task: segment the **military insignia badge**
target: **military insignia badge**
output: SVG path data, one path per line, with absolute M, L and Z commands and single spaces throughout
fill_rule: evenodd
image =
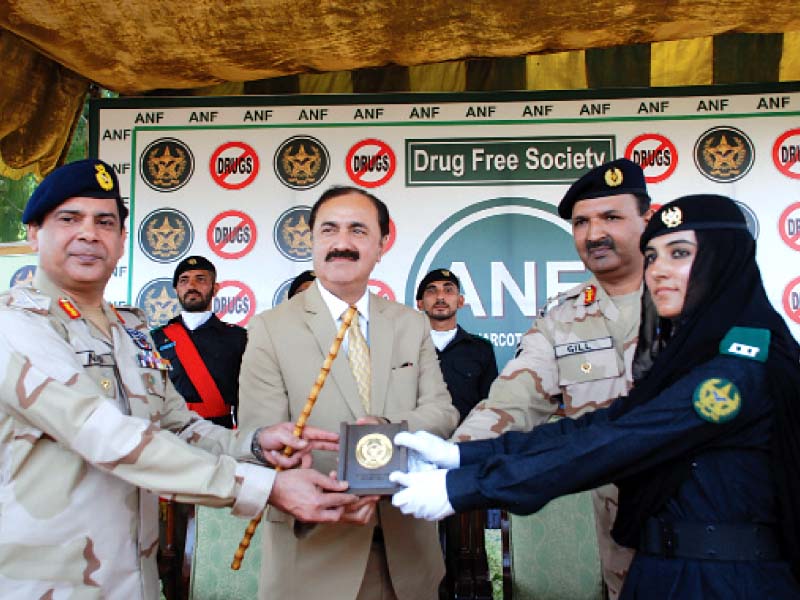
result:
M 661 219 L 665 226 L 669 228 L 673 228 L 678 226 L 682 224 L 682 212 L 679 207 L 675 206 L 662 212 Z
M 95 164 L 96 175 L 95 176 L 99 186 L 104 190 L 108 191 L 112 190 L 114 185 L 112 176 L 108 173 L 103 164 Z
M 310 136 L 294 136 L 283 142 L 276 151 L 274 159 L 274 170 L 279 180 L 291 189 L 309 189 L 319 184 L 327 175 L 330 165 L 330 157 L 328 151 L 320 141 Z
M 157 278 L 144 285 L 137 296 L 136 305 L 146 312 L 149 326 L 156 327 L 166 325 L 168 321 L 179 313 L 179 303 L 170 278 Z
M 737 415 L 741 407 L 742 398 L 738 389 L 732 381 L 722 378 L 710 378 L 701 382 L 694 391 L 693 400 L 693 405 L 696 412 L 701 418 L 712 423 L 723 423 L 732 419 Z
M 69 299 L 65 297 L 60 297 L 58 300 L 58 304 L 61 309 L 73 320 L 79 318 L 81 315 L 81 313 Z
M 276 222 L 273 231 L 273 240 L 278 251 L 285 257 L 295 262 L 312 260 L 311 231 L 308 223 L 311 209 L 307 206 L 296 206 L 282 213 Z
M 597 289 L 595 285 L 590 285 L 585 287 L 583 293 L 584 297 L 583 300 L 585 306 L 588 306 L 594 302 L 596 298 L 597 294 Z
M 187 253 L 193 243 L 193 227 L 187 216 L 175 209 L 160 209 L 152 212 L 144 218 L 139 227 L 139 244 L 142 251 L 147 257 L 156 262 L 165 263 L 179 259 Z
M 192 176 L 194 168 L 194 158 L 188 146 L 181 141 L 173 138 L 162 138 L 153 142 L 146 147 L 140 158 L 140 172 L 143 179 L 150 188 L 160 192 L 170 192 L 182 188 Z
M 610 187 L 616 187 L 620 186 L 623 182 L 623 174 L 621 170 L 616 167 L 612 167 L 605 172 L 604 179 L 606 184 Z
M 694 150 L 694 158 L 697 168 L 704 176 L 713 181 L 722 183 L 735 181 L 744 177 L 750 170 L 754 162 L 755 145 L 746 134 L 740 130 L 732 127 L 716 127 L 707 131 L 698 138 Z

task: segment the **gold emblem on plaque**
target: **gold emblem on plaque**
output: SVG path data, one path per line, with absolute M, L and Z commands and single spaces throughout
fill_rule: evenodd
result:
M 104 378 L 103 378 L 100 383 L 103 390 L 107 392 L 110 390 L 112 383 L 110 379 Z
M 589 361 L 582 363 L 580 366 L 581 371 L 586 374 L 590 373 L 592 369 L 592 365 Z
M 393 452 L 392 442 L 386 435 L 379 433 L 372 433 L 364 436 L 359 440 L 356 446 L 355 453 L 357 462 L 363 467 L 367 469 L 376 469 L 386 465 L 391 459 Z

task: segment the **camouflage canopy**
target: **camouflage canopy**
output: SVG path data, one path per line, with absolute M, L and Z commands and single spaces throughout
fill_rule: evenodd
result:
M 644 85 L 669 85 L 717 82 L 715 66 L 686 66 L 718 55 L 712 36 L 735 33 L 780 36 L 776 58 L 773 53 L 735 56 L 743 69 L 767 59 L 778 65 L 775 80 L 800 79 L 797 48 L 800 16 L 793 1 L 733 0 L 720 4 L 688 0 L 610 0 L 553 2 L 514 0 L 410 3 L 393 0 L 363 0 L 355 4 L 338 0 L 241 0 L 235 3 L 201 0 L 190 3 L 167 3 L 150 0 L 6 0 L 0 4 L 0 50 L 4 71 L 0 92 L 0 173 L 14 177 L 29 171 L 41 176 L 61 160 L 90 83 L 124 94 L 142 94 L 160 90 L 186 90 L 218 85 L 210 93 L 441 90 L 469 89 L 476 74 L 487 89 L 558 89 L 593 86 L 583 50 L 643 46 L 653 70 L 667 76 L 664 82 L 651 75 Z M 491 58 L 502 61 L 509 57 L 522 57 L 522 76 L 500 84 L 497 74 L 507 67 L 494 68 L 474 59 Z M 635 70 L 643 63 L 641 54 L 608 56 L 609 72 Z M 663 46 L 659 60 L 650 57 L 650 44 L 690 40 L 695 46 Z M 267 80 L 284 82 L 244 88 L 243 83 Z M 668 77 L 676 69 L 683 69 L 689 81 Z M 385 67 L 378 75 L 369 68 Z

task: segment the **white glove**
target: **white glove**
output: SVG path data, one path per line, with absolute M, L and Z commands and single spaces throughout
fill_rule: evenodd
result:
M 458 468 L 460 464 L 460 452 L 457 445 L 425 431 L 418 431 L 414 433 L 404 432 L 397 433 L 394 439 L 395 444 L 406 447 L 418 453 L 422 460 L 435 464 L 439 467 L 446 469 Z
M 433 471 L 427 471 L 415 473 L 392 472 L 389 477 L 390 481 L 406 486 L 406 488 L 395 493 L 392 498 L 392 504 L 401 510 L 402 514 L 412 514 L 414 517 L 431 521 L 436 521 L 451 515 L 455 512 L 448 499 L 446 487 L 447 469 L 440 469 Z

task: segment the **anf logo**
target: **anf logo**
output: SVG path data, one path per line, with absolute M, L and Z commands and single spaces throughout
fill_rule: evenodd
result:
M 426 273 L 435 268 L 444 268 L 456 274 L 461 282 L 466 305 L 458 312 L 459 324 L 472 333 L 484 336 L 494 345 L 498 364 L 503 365 L 511 358 L 522 335 L 530 328 L 531 320 L 549 298 L 587 279 L 585 268 L 577 256 L 569 223 L 558 216 L 552 204 L 526 198 L 498 198 L 477 203 L 453 214 L 430 233 L 414 260 L 407 279 L 405 294 L 406 304 L 414 305 L 417 286 Z M 526 235 L 509 235 L 523 230 Z
M 306 206 L 298 206 L 284 212 L 278 219 L 273 230 L 273 238 L 276 247 L 283 256 L 294 261 L 307 261 L 312 258 L 311 233 L 309 225 L 310 207 Z
M 191 222 L 182 212 L 174 209 L 161 209 L 152 212 L 144 218 L 139 227 L 139 244 L 144 254 L 152 260 L 163 263 L 170 262 L 178 259 L 187 253 L 193 242 L 193 230 Z
M 743 178 L 750 170 L 754 161 L 754 145 L 747 135 L 738 129 L 731 127 L 715 127 L 705 132 L 695 144 L 694 153 L 695 164 L 700 172 L 709 179 L 716 182 L 731 182 Z
M 166 325 L 168 321 L 179 313 L 179 303 L 170 278 L 158 278 L 147 283 L 140 291 L 135 304 L 145 312 L 150 326 L 155 327 Z
M 274 160 L 274 169 L 277 176 L 287 187 L 300 190 L 312 188 L 321 182 L 327 175 L 330 164 L 330 159 L 327 149 L 316 139 L 310 136 L 295 136 L 283 142 L 276 152 Z
M 181 141 L 173 138 L 162 138 L 153 142 L 147 146 L 141 156 L 140 163 L 140 172 L 147 185 L 158 192 L 169 192 L 174 191 L 184 186 L 192 176 L 194 168 L 194 158 L 188 146 Z

